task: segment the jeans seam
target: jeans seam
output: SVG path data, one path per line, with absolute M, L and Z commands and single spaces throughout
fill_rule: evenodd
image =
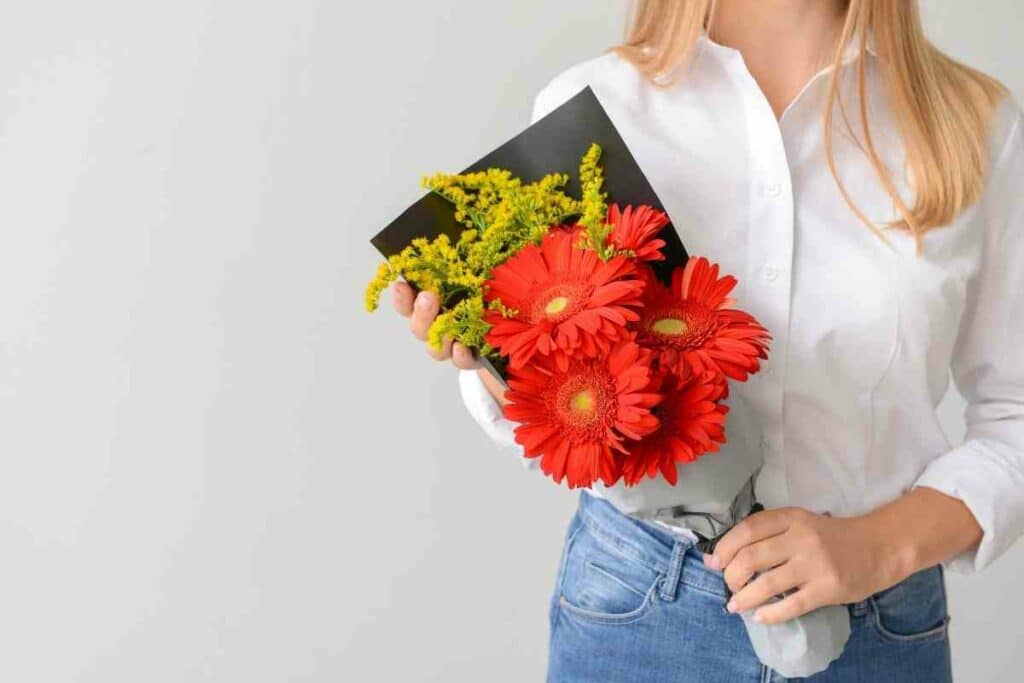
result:
M 561 603 L 566 571 L 566 561 L 571 548 L 575 540 L 584 526 L 582 518 L 580 523 L 567 538 L 561 556 L 558 575 L 555 588 L 554 603 L 550 617 L 550 629 L 549 640 L 553 638 L 554 628 L 557 623 L 561 607 Z
M 653 566 L 642 559 L 630 553 L 624 551 L 617 545 L 609 539 L 614 536 L 604 531 L 599 525 L 593 523 L 585 514 L 582 518 L 582 522 L 593 535 L 595 542 L 599 543 L 604 549 L 624 559 L 634 563 L 644 568 L 660 574 L 664 572 L 664 567 Z
M 611 581 L 617 584 L 642 598 L 646 596 L 646 592 L 640 590 L 630 585 L 625 581 L 606 569 L 591 560 L 587 560 L 584 565 L 587 571 L 595 571 L 601 574 Z

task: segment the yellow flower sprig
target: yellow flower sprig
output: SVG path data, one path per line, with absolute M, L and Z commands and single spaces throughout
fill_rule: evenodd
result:
M 604 261 L 615 255 L 614 248 L 606 243 L 613 226 L 606 223 L 607 209 L 606 194 L 603 190 L 604 181 L 602 168 L 599 164 L 601 148 L 594 143 L 588 150 L 581 162 L 580 169 L 581 199 L 581 209 L 578 224 L 585 228 L 582 237 L 583 246 L 595 250 Z
M 428 344 L 438 350 L 446 337 L 475 349 L 484 357 L 497 361 L 494 351 L 484 340 L 489 327 L 484 321 L 484 285 L 492 270 L 528 244 L 538 244 L 552 226 L 561 224 L 573 216 L 580 216 L 579 223 L 585 226 L 585 245 L 596 250 L 605 259 L 613 253 L 604 243 L 610 227 L 605 224 L 606 208 L 602 173 L 599 163 L 601 148 L 595 144 L 588 149 L 580 163 L 581 199 L 576 199 L 563 192 L 569 178 L 566 174 L 552 173 L 533 183 L 524 183 L 506 170 L 495 169 L 463 174 L 437 174 L 423 178 L 422 185 L 452 203 L 456 220 L 466 227 L 454 242 L 447 234 L 431 239 L 419 238 L 381 264 L 366 290 L 365 303 L 368 311 L 376 310 L 381 292 L 400 276 L 418 289 L 434 292 L 441 302 L 442 310 L 428 332 Z M 516 314 L 495 301 L 490 307 L 507 316 Z

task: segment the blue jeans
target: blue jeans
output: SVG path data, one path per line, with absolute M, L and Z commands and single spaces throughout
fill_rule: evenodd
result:
M 578 508 L 569 526 L 550 609 L 549 683 L 720 682 L 766 682 L 786 680 L 757 661 L 740 617 L 725 611 L 726 587 L 721 573 L 705 568 L 699 551 L 654 525 L 625 516 L 608 502 L 581 491 Z M 849 605 L 852 633 L 842 656 L 810 681 L 921 682 L 938 683 L 951 680 L 947 608 L 942 568 L 925 570 L 859 603 Z

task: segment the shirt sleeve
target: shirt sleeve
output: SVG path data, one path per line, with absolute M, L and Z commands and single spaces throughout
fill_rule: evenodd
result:
M 518 423 L 509 420 L 504 417 L 501 407 L 491 395 L 476 370 L 460 370 L 459 375 L 460 393 L 469 413 L 488 436 L 499 450 L 514 454 L 519 458 L 525 469 L 539 469 L 539 458 L 528 458 L 524 456 L 522 448 L 515 440 L 514 430 Z M 566 72 L 549 82 L 535 97 L 532 108 L 531 125 L 548 114 L 582 89 L 586 85 L 573 76 L 572 72 Z
M 947 561 L 944 566 L 959 573 L 977 572 L 1001 555 L 1024 531 L 1024 187 L 1024 145 L 1020 111 L 1014 108 L 1015 118 L 1003 148 L 996 158 L 979 209 L 980 228 L 984 231 L 980 268 L 968 281 L 965 308 L 955 342 L 951 366 L 954 383 L 967 402 L 965 413 L 967 431 L 964 443 L 930 462 L 914 486 L 927 486 L 964 501 L 984 531 L 980 545 Z
M 514 431 L 518 423 L 505 418 L 501 407 L 491 395 L 476 370 L 459 370 L 460 394 L 470 414 L 491 440 L 498 450 L 517 456 L 525 469 L 538 469 L 539 458 L 528 458 L 523 455 L 523 449 L 515 440 Z

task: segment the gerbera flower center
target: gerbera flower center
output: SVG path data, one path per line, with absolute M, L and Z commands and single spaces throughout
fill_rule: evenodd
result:
M 663 318 L 655 320 L 649 328 L 653 331 L 663 335 L 674 336 L 678 336 L 684 334 L 690 329 L 684 320 L 677 318 Z
M 544 309 L 546 314 L 550 316 L 559 314 L 564 311 L 569 304 L 570 301 L 568 297 L 564 296 L 557 296 L 548 301 L 548 302 Z
M 562 282 L 539 291 L 534 295 L 532 313 L 534 323 L 545 320 L 551 323 L 558 323 L 570 317 L 585 308 L 592 288 L 582 283 Z
M 643 326 L 656 343 L 678 347 L 692 347 L 701 345 L 715 331 L 717 318 L 715 311 L 697 302 L 684 300 L 676 302 L 670 307 L 651 310 Z
M 588 363 L 576 369 L 562 379 L 560 385 L 553 394 L 550 408 L 562 425 L 566 437 L 573 441 L 598 439 L 608 429 L 616 414 L 615 407 L 615 388 L 612 378 L 599 367 Z
M 572 409 L 578 413 L 589 415 L 593 413 L 595 408 L 596 402 L 595 398 L 591 390 L 587 389 L 577 393 L 571 397 L 570 402 Z

